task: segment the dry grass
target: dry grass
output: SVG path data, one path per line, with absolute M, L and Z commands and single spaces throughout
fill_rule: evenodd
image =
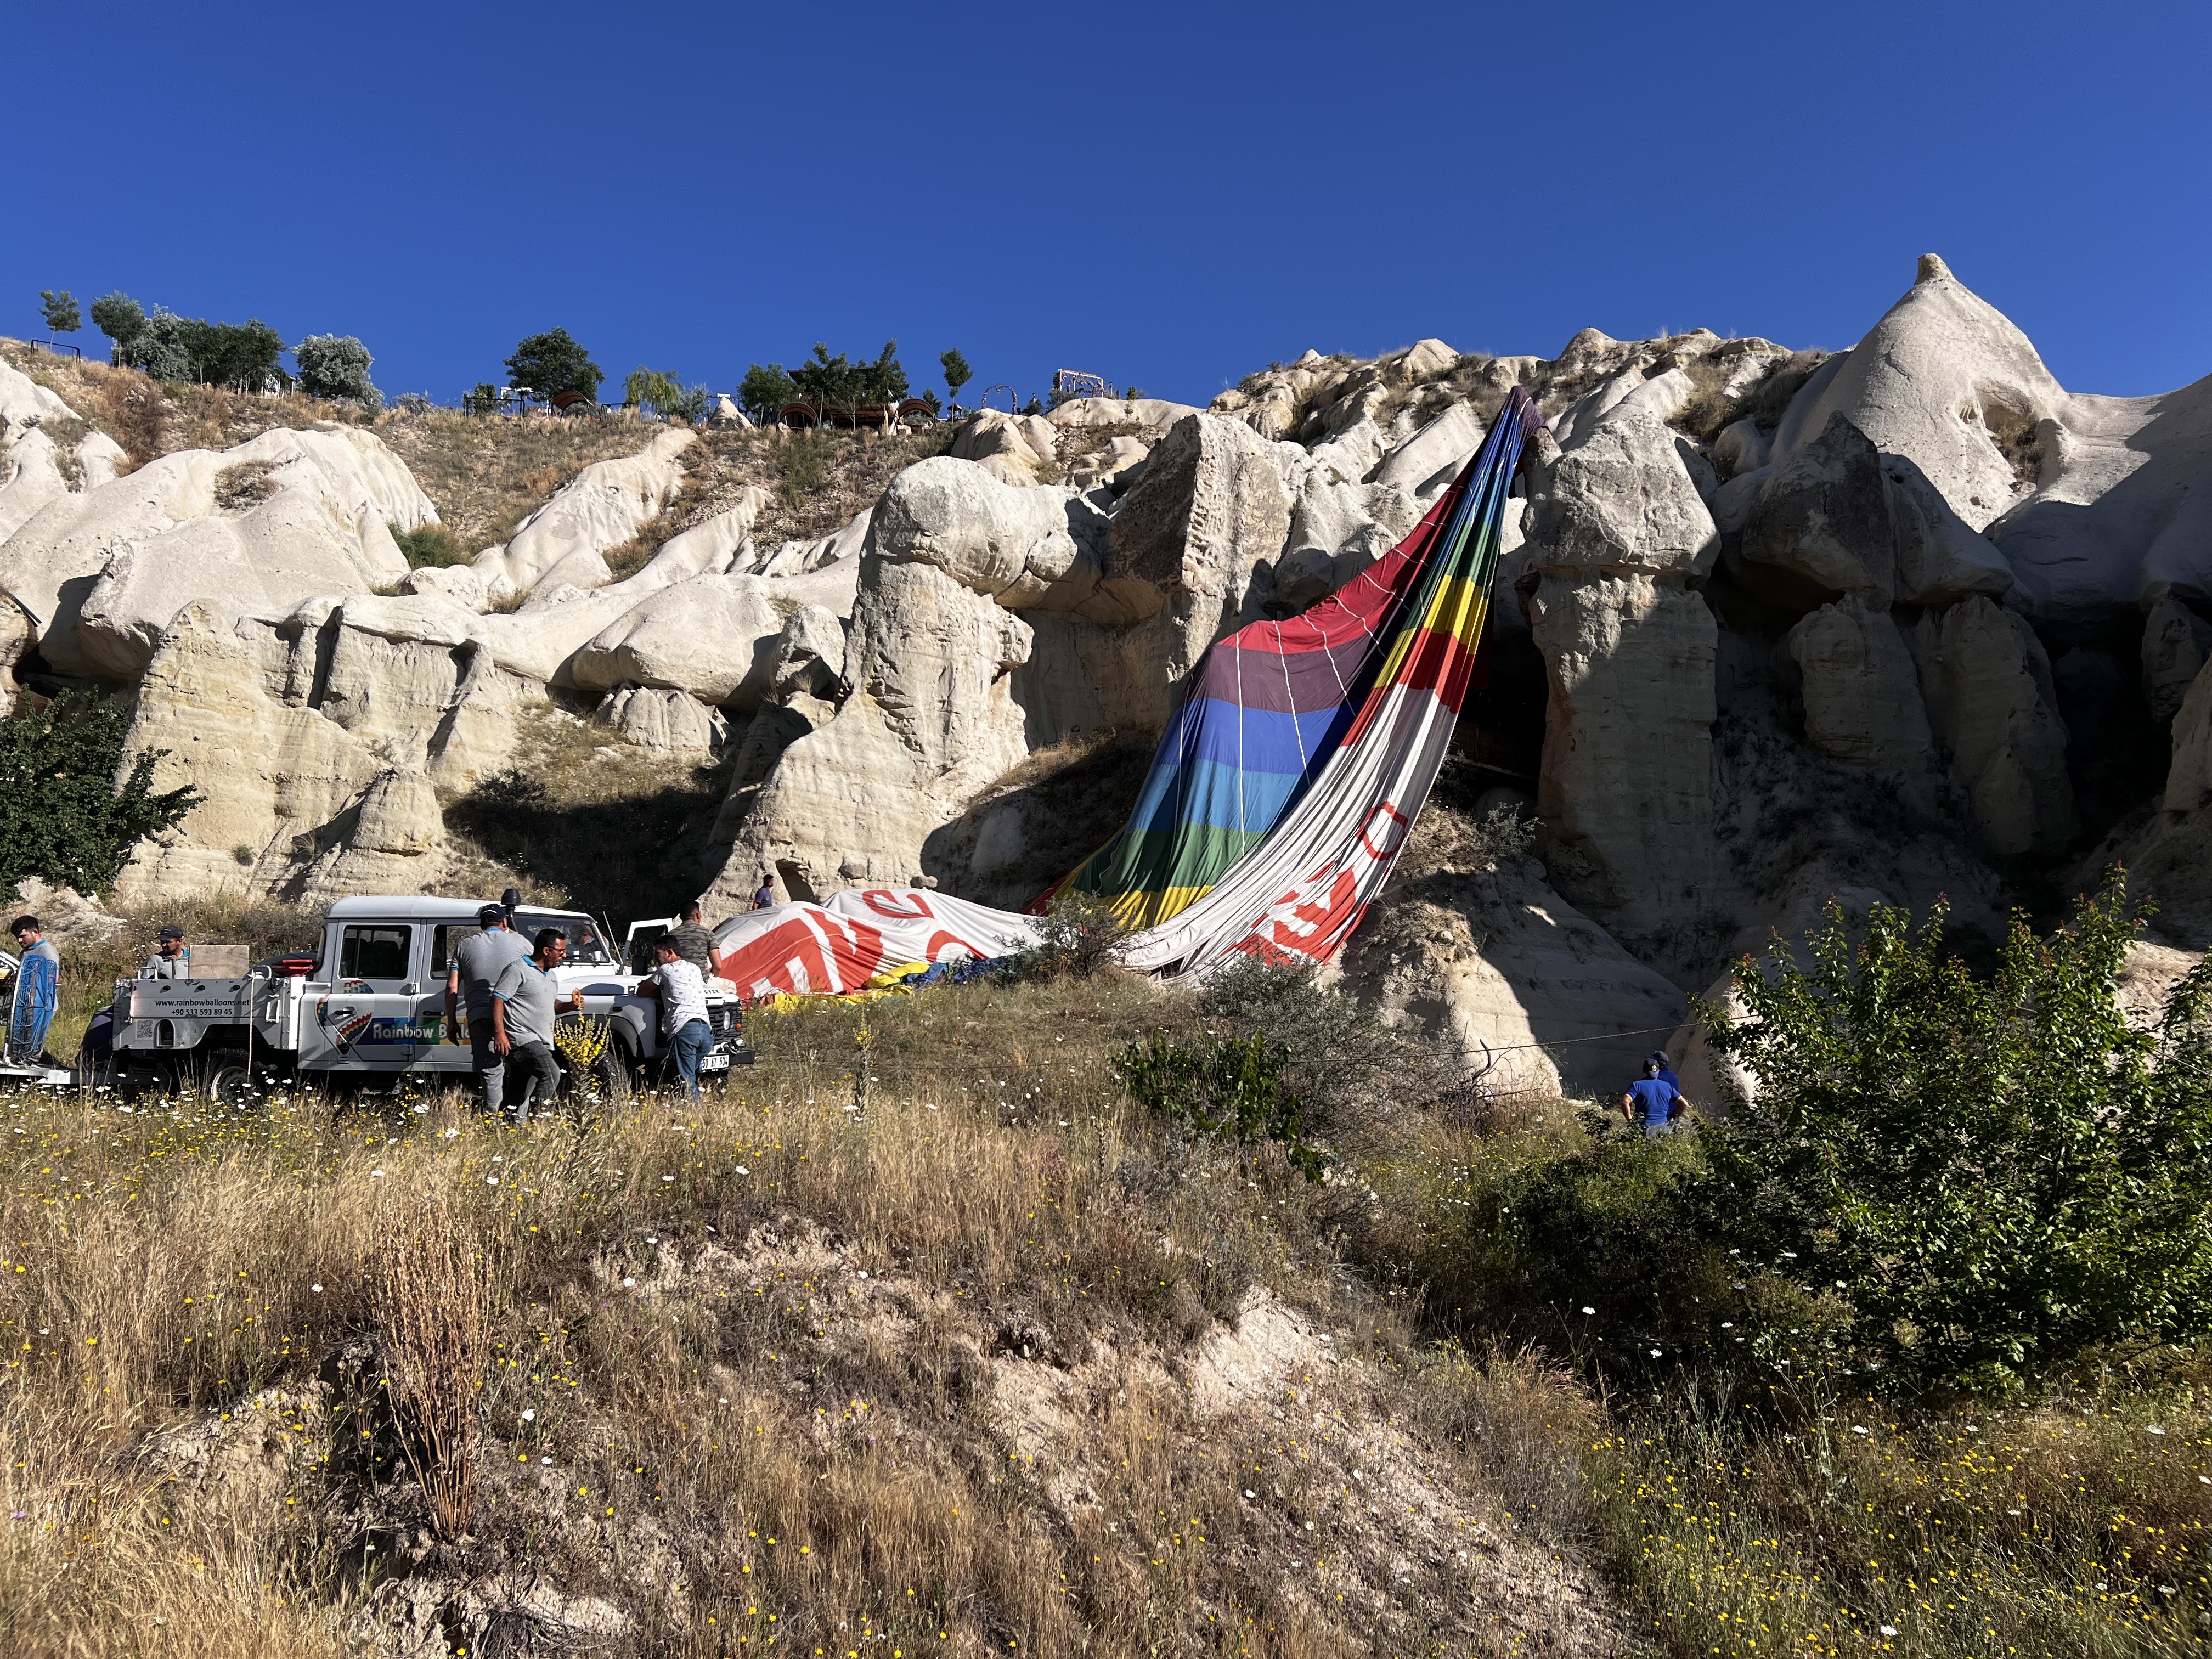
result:
M 946 452 L 957 428 L 949 423 L 917 433 L 902 429 L 888 434 L 830 429 L 783 433 L 715 428 L 706 431 L 687 463 L 691 475 L 668 532 L 672 534 L 727 508 L 750 486 L 768 489 L 771 501 L 755 521 L 751 539 L 764 550 L 787 540 L 812 540 L 837 530 L 878 500 L 896 473 L 921 459 Z
M 866 1111 L 849 1112 L 860 1010 L 826 1004 L 755 1020 L 762 1066 L 699 1103 L 652 1100 L 586 1136 L 550 1123 L 502 1132 L 428 1098 L 340 1116 L 305 1098 L 221 1115 L 173 1099 L 125 1115 L 101 1100 L 9 1099 L 0 1322 L 16 1353 L 0 1392 L 12 1446 L 15 1549 L 0 1565 L 0 1627 L 11 1653 L 397 1651 L 433 1637 L 476 1650 L 716 1654 L 775 1650 L 1308 1655 L 1619 1645 L 1599 1597 L 1570 1557 L 1529 1546 L 1480 1488 L 1459 1443 L 1509 1410 L 1420 1403 L 1468 1395 L 1469 1371 L 1419 1359 L 1405 1303 L 1365 1291 L 1325 1243 L 1329 1198 L 1273 1160 L 1163 1144 L 1109 1081 L 1105 1057 L 1141 1028 L 1188 1013 L 1143 983 L 1110 975 L 1079 984 L 947 989 L 867 1009 L 875 1087 Z M 477 1412 L 475 1507 L 467 1533 L 440 1537 L 432 1496 L 409 1462 L 400 1354 L 414 1310 L 474 1300 L 484 1334 L 417 1332 L 412 1352 L 442 1344 L 445 1422 Z M 393 1280 L 394 1206 L 446 1217 L 436 1248 L 405 1255 L 441 1283 Z M 475 1262 L 511 1262 L 511 1296 L 487 1289 Z
M 370 1310 L 381 1334 L 384 1377 L 404 1454 L 441 1536 L 451 1540 L 465 1536 L 474 1508 L 477 1471 L 480 1390 L 492 1358 L 491 1331 L 503 1308 L 503 1276 L 489 1241 L 479 1242 L 458 1218 L 448 1194 L 434 1186 L 398 1197 L 380 1218 L 380 1237 L 368 1277 Z
M 470 555 L 507 538 L 522 520 L 590 463 L 638 453 L 664 428 L 622 419 L 589 420 L 471 414 L 441 409 L 411 411 L 394 408 L 377 416 L 374 431 L 402 459 L 437 508 L 440 520 Z

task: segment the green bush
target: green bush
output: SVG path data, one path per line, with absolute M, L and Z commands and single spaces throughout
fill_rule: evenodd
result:
M 1145 1045 L 1131 1045 L 1111 1060 L 1116 1076 L 1136 1102 L 1168 1119 L 1190 1138 L 1224 1139 L 1243 1145 L 1269 1143 L 1279 1146 L 1291 1165 L 1317 1183 L 1328 1159 L 1303 1139 L 1304 1108 L 1285 1085 L 1285 1054 L 1257 1036 L 1222 1040 L 1207 1048 L 1193 1048 L 1156 1036 Z
M 139 333 L 118 345 L 118 360 L 163 381 L 204 382 L 258 393 L 285 380 L 278 362 L 283 346 L 277 331 L 255 319 L 239 325 L 181 317 L 158 307 Z
M 1287 1078 L 1318 1133 L 1340 1149 L 1364 1147 L 1403 1129 L 1411 1113 L 1443 1091 L 1459 1072 L 1451 1051 L 1386 1024 L 1348 998 L 1322 988 L 1317 963 L 1283 967 L 1249 955 L 1209 975 L 1200 999 L 1200 1012 L 1210 1020 L 1225 1021 L 1239 1033 L 1261 1036 L 1289 1055 Z
M 1129 931 L 1105 896 L 1068 889 L 1056 895 L 1039 925 L 1039 945 L 1033 955 L 1037 965 L 1047 971 L 1087 978 L 1115 963 Z
M 372 356 L 358 337 L 326 335 L 307 337 L 294 348 L 300 390 L 312 397 L 356 401 L 374 410 L 382 405 L 382 396 L 369 379 Z
M 12 895 L 21 880 L 33 877 L 90 894 L 107 890 L 140 841 L 174 826 L 202 798 L 191 787 L 156 793 L 150 788 L 153 769 L 164 751 L 142 752 L 125 768 L 124 745 L 131 714 L 131 700 L 66 694 L 46 708 L 0 719 L 0 890 Z
M 896 341 L 887 341 L 877 361 L 850 362 L 842 352 L 831 356 L 825 343 L 817 342 L 811 357 L 790 372 L 789 379 L 798 396 L 824 410 L 851 410 L 864 404 L 895 403 L 906 397 L 909 380 L 896 357 Z
M 393 523 L 387 526 L 393 539 L 412 568 L 451 567 L 468 563 L 471 556 L 450 530 L 436 523 L 406 530 Z
M 1778 947 L 1765 973 L 1747 963 L 1736 975 L 1744 1018 L 1705 1009 L 1715 1049 L 1747 1065 L 1760 1081 L 1756 1096 L 1704 1137 L 1712 1167 L 1706 1213 L 1745 1259 L 1849 1302 L 1849 1345 L 1899 1385 L 2000 1393 L 2093 1348 L 2166 1344 L 2212 1332 L 2212 964 L 2200 964 L 2177 987 L 2152 1030 L 2132 1027 L 2114 1000 L 2128 943 L 2147 912 L 2130 906 L 2117 869 L 2097 896 L 2078 900 L 2072 923 L 2041 940 L 2017 917 L 1995 975 L 1981 981 L 1942 950 L 1942 907 L 1915 933 L 1908 913 L 1877 906 L 1856 950 L 1838 909 L 1808 942 L 1808 968 Z
M 523 339 L 505 362 L 511 387 L 528 387 L 541 402 L 570 391 L 594 398 L 605 375 L 581 345 L 562 328 L 557 328 Z
M 500 405 L 500 388 L 490 382 L 479 382 L 461 398 L 461 405 L 465 413 L 489 414 L 496 412 Z
M 685 389 L 679 378 L 640 366 L 625 379 L 625 401 L 677 423 L 695 424 L 704 414 L 708 394 L 703 385 Z

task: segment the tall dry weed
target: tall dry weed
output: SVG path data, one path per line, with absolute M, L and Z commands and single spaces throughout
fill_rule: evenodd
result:
M 386 1232 L 368 1273 L 371 1304 L 380 1333 L 385 1379 L 407 1460 L 420 1485 L 438 1531 L 449 1539 L 466 1534 L 474 1504 L 477 1471 L 477 1431 L 480 1401 L 489 1365 L 504 1273 L 491 1238 L 467 1224 L 441 1187 L 396 1200 L 380 1222 Z

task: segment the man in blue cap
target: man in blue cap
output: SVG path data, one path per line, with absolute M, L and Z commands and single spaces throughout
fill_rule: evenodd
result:
M 1666 1134 L 1685 1108 L 1685 1101 L 1675 1084 L 1663 1079 L 1659 1058 L 1646 1060 L 1641 1078 L 1631 1084 L 1620 1101 L 1625 1117 L 1632 1124 L 1640 1122 L 1646 1138 Z
M 496 1051 L 492 1013 L 493 988 L 509 963 L 529 957 L 531 945 L 510 927 L 507 910 L 501 904 L 486 904 L 477 912 L 481 931 L 462 942 L 452 953 L 445 1005 L 445 1031 L 449 1041 L 459 1041 L 456 1006 L 465 1000 L 468 1034 L 471 1047 L 471 1069 L 480 1086 L 486 1111 L 497 1118 L 503 1106 L 505 1057 Z

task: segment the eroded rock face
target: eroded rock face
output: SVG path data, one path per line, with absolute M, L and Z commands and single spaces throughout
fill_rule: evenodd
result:
M 704 758 L 720 753 L 729 738 L 729 724 L 723 715 L 682 690 L 629 687 L 606 694 L 594 717 L 619 732 L 624 740 L 640 747 Z
M 2212 659 L 2212 627 L 2187 605 L 2170 594 L 2158 601 L 2146 619 L 2141 648 L 2142 690 L 2154 720 L 2171 721 L 2207 660 Z
M 750 805 L 714 895 L 733 904 L 744 896 L 761 867 L 781 869 L 794 891 L 823 893 L 847 884 L 906 883 L 920 875 L 921 842 L 968 798 L 1026 755 L 1024 716 L 1012 697 L 1008 675 L 1029 657 L 1032 631 L 1018 618 L 932 564 L 879 558 L 856 607 L 843 671 L 853 689 L 831 720 L 788 744 Z
M 1481 855 L 1465 821 L 1433 808 L 1419 821 L 1399 872 L 1341 957 L 1340 988 L 1395 1024 L 1418 1024 L 1456 1044 L 1463 1062 L 1492 1090 L 1618 1096 L 1640 1060 L 1687 1012 L 1677 987 L 1624 951 L 1607 932 L 1549 888 L 1541 865 L 1516 854 L 1494 859 Z
M 523 522 L 507 544 L 479 555 L 473 565 L 494 595 L 568 585 L 589 589 L 612 580 L 603 555 L 635 538 L 680 491 L 684 473 L 680 458 L 698 438 L 690 428 L 672 428 L 658 434 L 640 454 L 590 464 Z
M 1710 880 L 1712 782 L 1711 750 L 1717 625 L 1701 595 L 1638 574 L 1575 580 L 1547 575 L 1530 605 L 1531 632 L 1547 665 L 1549 694 L 1537 813 L 1550 839 L 1547 860 L 1559 890 L 1632 944 L 1656 939 L 1696 908 L 1696 892 Z
M 1785 584 L 1774 591 L 1785 596 L 1795 587 L 1809 596 L 1863 595 L 1880 605 L 1896 599 L 1916 605 L 1948 605 L 1975 593 L 2002 594 L 2014 584 L 2010 568 L 1996 548 L 1965 523 L 1910 459 L 1882 453 L 1839 411 L 1813 441 L 1767 469 L 1747 501 L 1739 556 L 1750 570 L 1779 572 Z
M 1969 797 L 1973 822 L 1989 851 L 2002 854 L 2058 852 L 2070 841 L 2078 827 L 2066 764 L 2067 730 L 2058 714 L 2047 653 L 2026 621 L 1978 597 L 1939 613 L 1923 613 L 1916 630 L 1914 649 L 1934 732 L 1946 748 Z
M 1881 452 L 1910 459 L 1970 526 L 1978 531 L 2028 493 L 2033 485 L 2014 458 L 2032 438 L 2039 422 L 2057 416 L 2067 397 L 2025 336 L 2003 315 L 1960 283 L 1939 257 L 1923 255 L 1916 283 L 1856 347 L 1827 361 L 1792 403 L 1780 424 L 1772 446 L 1778 464 L 1816 441 L 1840 413 Z
M 757 708 L 769 691 L 775 645 L 786 622 L 771 583 L 752 576 L 700 575 L 656 591 L 592 638 L 572 659 L 568 672 L 578 688 L 605 691 L 623 684 L 684 691 L 702 702 L 748 714 Z
M 57 671 L 125 683 L 143 673 L 170 621 L 191 603 L 208 603 L 228 618 L 282 616 L 307 599 L 357 594 L 400 580 L 409 570 L 388 530 L 435 522 L 434 509 L 397 459 L 374 434 L 351 428 L 328 431 L 274 430 L 226 452 L 179 451 L 102 486 L 50 500 L 0 547 L 0 583 L 39 623 L 41 653 Z
M 1237 624 L 1255 566 L 1279 554 L 1289 532 L 1291 503 L 1269 445 L 1242 422 L 1212 415 L 1192 415 L 1176 422 L 1150 456 L 1144 476 L 1123 500 L 1112 521 L 1105 551 L 1105 582 L 1126 592 L 1154 592 L 1165 600 L 1146 620 L 1145 636 L 1127 654 L 1132 672 L 1166 697 L 1214 639 Z
M 2203 483 L 2212 459 L 2212 376 L 2170 392 L 2136 399 L 2074 393 L 2054 419 L 2037 427 L 2033 451 L 2039 483 L 2034 494 L 1987 527 L 2019 575 L 2025 607 L 2039 623 L 2103 623 L 2175 593 L 2200 602 L 2212 600 L 2212 492 Z
M 1531 487 L 1528 531 L 1530 567 L 1558 574 L 1686 576 L 1707 573 L 1719 552 L 1717 528 L 1679 453 L 1676 436 L 1649 406 L 1625 399 L 1588 427 L 1578 442 L 1535 472 Z
M 205 797 L 167 839 L 143 844 L 118 885 L 128 894 L 238 891 L 333 894 L 371 876 L 412 884 L 387 890 L 422 890 L 444 871 L 441 820 L 435 811 L 437 784 L 460 789 L 507 762 L 516 744 L 518 716 L 544 701 L 542 688 L 500 670 L 480 649 L 395 641 L 348 625 L 344 609 L 324 601 L 276 623 L 230 622 L 208 605 L 192 605 L 167 629 L 142 684 L 125 752 L 167 750 L 155 771 L 157 789 L 193 783 Z M 405 862 L 348 862 L 339 855 L 357 846 L 366 856 Z M 371 785 L 392 775 L 372 799 Z
M 1860 594 L 1851 594 L 1804 617 L 1788 635 L 1788 647 L 1801 672 L 1807 740 L 1819 751 L 1844 766 L 1887 779 L 1921 811 L 1934 811 L 1939 775 L 1915 665 L 1904 637 L 1887 611 Z

